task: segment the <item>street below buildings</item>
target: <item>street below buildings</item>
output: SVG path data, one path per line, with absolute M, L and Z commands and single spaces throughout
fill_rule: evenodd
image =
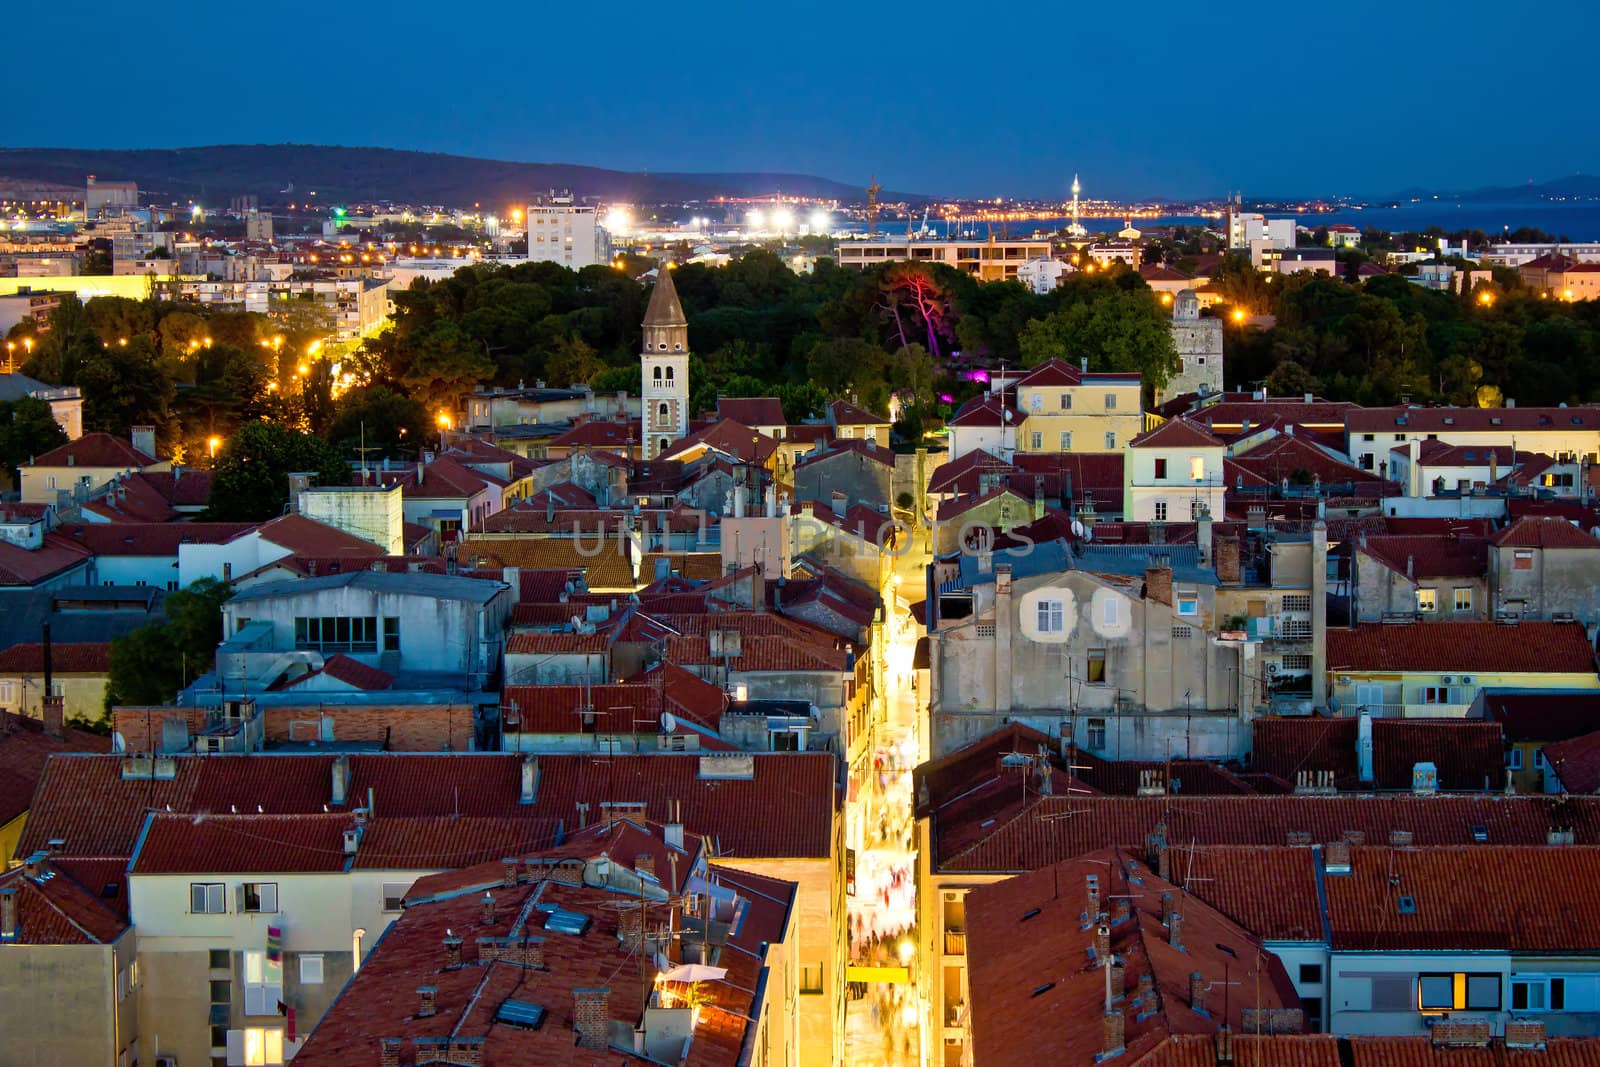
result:
M 908 602 L 922 599 L 924 569 L 929 559 L 920 539 L 898 560 L 886 599 L 884 712 L 877 726 L 867 781 L 855 783 L 862 801 L 855 809 L 863 824 L 856 839 L 863 843 L 856 856 L 854 896 L 849 898 L 850 964 L 860 973 L 879 979 L 855 983 L 847 1009 L 846 1061 L 860 1067 L 903 1067 L 924 1062 L 917 993 L 914 925 L 917 919 L 915 833 L 911 771 L 918 761 L 923 699 L 912 661 L 921 630 L 906 610 Z

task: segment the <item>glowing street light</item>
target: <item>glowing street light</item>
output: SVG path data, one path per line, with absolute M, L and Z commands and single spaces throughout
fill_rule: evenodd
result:
M 820 209 L 812 212 L 809 221 L 809 230 L 815 234 L 827 234 L 831 228 L 831 217 L 829 212 Z
M 766 224 L 766 217 L 764 212 L 759 209 L 753 209 L 747 213 L 747 222 L 751 230 L 761 230 Z
M 1243 309 L 1237 308 L 1232 311 L 1232 320 L 1236 323 L 1242 323 L 1246 320 L 1247 316 L 1246 312 Z
M 609 232 L 617 234 L 625 234 L 632 228 L 632 221 L 631 210 L 625 206 L 616 206 L 609 210 L 606 217 L 606 228 Z
M 785 233 L 792 229 L 794 224 L 794 217 L 792 211 L 786 207 L 779 207 L 773 213 L 772 222 L 779 233 Z
M 207 443 L 210 457 L 214 460 L 223 440 L 218 436 L 214 435 L 209 437 Z
M 1492 306 L 1494 302 L 1494 294 L 1488 290 L 1481 291 L 1477 297 L 1479 303 L 1484 306 Z

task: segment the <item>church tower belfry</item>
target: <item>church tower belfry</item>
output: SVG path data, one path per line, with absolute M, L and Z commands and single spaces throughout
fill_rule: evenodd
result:
M 689 350 L 686 318 L 668 267 L 664 263 L 659 269 L 643 321 L 643 350 L 641 354 L 641 445 L 644 458 L 654 457 L 688 434 L 689 413 Z

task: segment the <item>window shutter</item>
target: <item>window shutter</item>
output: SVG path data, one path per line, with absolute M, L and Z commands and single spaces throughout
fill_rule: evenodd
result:
M 244 1034 L 242 1030 L 236 1029 L 228 1029 L 226 1036 L 226 1063 L 232 1067 L 245 1064 L 244 1041 Z
M 241 882 L 236 888 L 235 892 L 236 898 L 236 912 L 242 914 L 246 912 L 247 908 L 247 902 L 245 884 Z
M 247 983 L 245 987 L 245 1006 L 244 1011 L 247 1016 L 256 1017 L 271 1014 L 267 1000 L 268 987 L 263 984 L 255 983 Z

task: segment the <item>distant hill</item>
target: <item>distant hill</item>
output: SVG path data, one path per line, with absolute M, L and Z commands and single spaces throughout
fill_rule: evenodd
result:
M 1517 203 L 1554 198 L 1600 198 L 1600 176 L 1578 174 L 1542 182 L 1532 182 L 1511 186 L 1483 187 L 1467 190 L 1456 190 L 1409 188 L 1378 199 L 1402 203 L 1410 200 L 1434 197 L 1461 202 L 1488 203 Z
M 646 203 L 703 200 L 719 196 L 742 197 L 776 193 L 855 201 L 865 197 L 861 187 L 810 175 L 770 173 L 635 173 L 563 163 L 520 163 L 441 154 L 374 148 L 285 144 L 281 145 L 225 145 L 175 149 L 109 150 L 52 148 L 0 148 L 0 182 L 32 182 L 81 188 L 88 173 L 109 180 L 132 180 L 154 197 L 221 202 L 234 195 L 256 195 L 264 205 L 302 200 L 314 190 L 322 203 L 378 200 L 451 206 L 513 203 L 555 189 L 570 189 L 575 195 Z

